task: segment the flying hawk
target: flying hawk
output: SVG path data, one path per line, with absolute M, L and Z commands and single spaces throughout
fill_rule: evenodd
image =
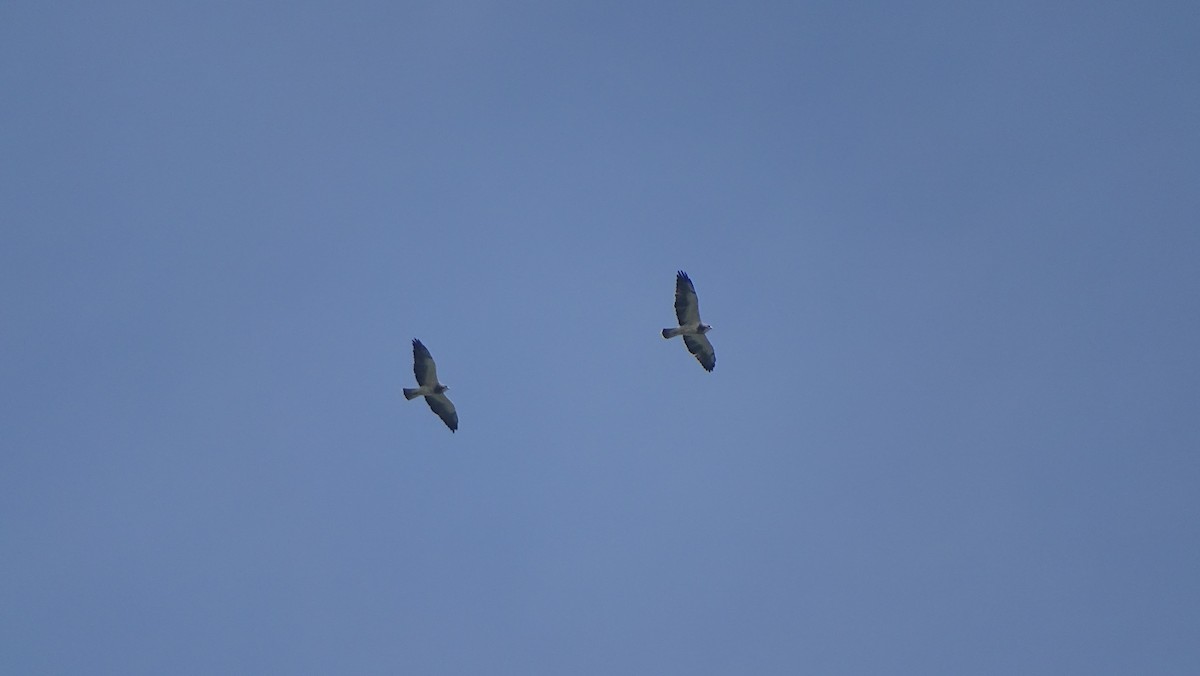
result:
M 433 412 L 437 414 L 452 432 L 456 431 L 458 426 L 458 418 L 454 405 L 444 394 L 449 388 L 438 381 L 435 363 L 429 351 L 419 339 L 412 339 L 414 363 L 414 373 L 418 384 L 418 388 L 403 388 L 403 395 L 409 400 L 423 396 Z
M 698 299 L 692 282 L 685 272 L 678 270 L 676 279 L 675 310 L 679 326 L 675 328 L 666 328 L 661 331 L 665 340 L 681 334 L 687 348 L 707 371 L 713 371 L 716 361 L 713 347 L 705 334 L 713 327 L 700 321 Z

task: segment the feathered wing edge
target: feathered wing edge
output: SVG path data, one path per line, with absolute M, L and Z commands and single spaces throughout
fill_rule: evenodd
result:
M 684 341 L 687 348 L 696 358 L 706 371 L 711 372 L 714 370 L 716 361 L 714 348 L 706 336 L 702 334 L 696 334 L 692 335 L 684 335 Z
M 432 394 L 425 397 L 426 402 L 434 413 L 438 415 L 441 419 L 452 432 L 456 432 L 458 425 L 458 418 L 456 410 L 451 401 L 443 394 Z
M 419 386 L 424 387 L 434 385 L 438 382 L 436 370 L 436 365 L 429 351 L 419 339 L 414 338 L 412 341 L 414 365 L 413 368 L 416 379 Z
M 694 286 L 688 275 L 683 271 L 677 271 L 675 299 L 674 303 L 678 324 L 682 326 L 700 322 L 698 299 Z

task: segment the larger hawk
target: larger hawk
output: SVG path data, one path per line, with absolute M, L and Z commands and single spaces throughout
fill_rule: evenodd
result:
M 437 414 L 452 432 L 456 431 L 458 426 L 458 418 L 454 405 L 444 394 L 449 388 L 438 381 L 435 363 L 429 351 L 419 340 L 412 339 L 414 363 L 414 373 L 418 384 L 418 388 L 403 388 L 403 394 L 409 401 L 422 395 L 433 412 Z
M 666 328 L 661 331 L 665 340 L 681 334 L 687 348 L 707 371 L 711 372 L 715 367 L 715 350 L 705 334 L 713 328 L 701 321 L 698 306 L 698 298 L 692 282 L 685 272 L 677 271 L 675 301 L 675 310 L 679 326 L 675 328 Z

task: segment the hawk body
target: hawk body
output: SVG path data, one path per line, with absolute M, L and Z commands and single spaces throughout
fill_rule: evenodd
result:
M 701 321 L 698 305 L 698 298 L 693 283 L 685 272 L 678 270 L 676 279 L 675 304 L 678 327 L 662 329 L 664 340 L 681 335 L 689 352 L 693 354 L 706 371 L 713 371 L 716 362 L 714 349 L 706 335 L 713 327 Z
M 419 340 L 414 338 L 412 342 L 414 362 L 414 374 L 418 383 L 418 388 L 403 388 L 403 395 L 409 400 L 419 397 L 424 397 L 426 402 L 453 433 L 458 428 L 458 417 L 454 405 L 444 394 L 449 388 L 438 381 L 435 363 L 429 351 Z

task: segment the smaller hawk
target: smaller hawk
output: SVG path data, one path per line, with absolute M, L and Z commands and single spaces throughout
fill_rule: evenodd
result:
M 414 363 L 414 373 L 418 384 L 418 388 L 403 388 L 403 393 L 407 400 L 423 396 L 433 412 L 437 414 L 452 432 L 456 432 L 458 425 L 458 417 L 454 405 L 444 394 L 449 388 L 438 381 L 435 363 L 429 351 L 419 339 L 412 339 Z
M 705 334 L 713 328 L 700 320 L 697 295 L 692 282 L 685 272 L 678 270 L 676 279 L 675 306 L 678 328 L 666 328 L 661 331 L 665 340 L 681 334 L 687 348 L 707 371 L 711 372 L 715 367 L 715 350 Z

